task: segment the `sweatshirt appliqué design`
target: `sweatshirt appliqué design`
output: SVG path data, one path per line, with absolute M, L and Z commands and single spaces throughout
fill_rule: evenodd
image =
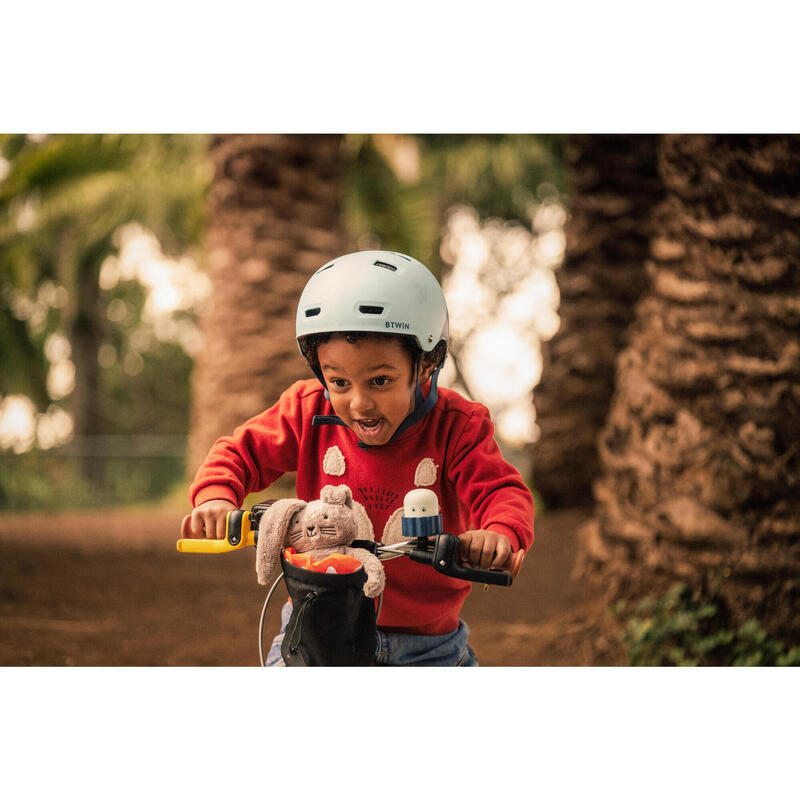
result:
M 415 471 L 414 482 L 415 486 L 420 487 L 424 487 L 431 486 L 435 483 L 437 474 L 437 466 L 432 458 L 424 458 L 419 463 Z
M 400 496 L 398 492 L 383 488 L 379 488 L 368 486 L 364 487 L 358 487 L 357 492 L 365 505 L 375 510 L 385 511 L 392 507 L 396 502 Z
M 322 468 L 325 473 L 332 476 L 339 476 L 344 475 L 346 468 L 346 463 L 343 454 L 339 447 L 334 445 L 328 448 L 323 459 Z

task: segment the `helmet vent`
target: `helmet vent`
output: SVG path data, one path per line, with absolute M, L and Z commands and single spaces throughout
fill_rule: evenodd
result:
M 378 260 L 377 259 L 374 263 L 375 266 L 378 266 L 391 271 L 397 271 L 397 267 L 391 264 Z
M 311 317 L 318 316 L 322 310 L 319 306 L 315 308 L 310 308 L 305 311 L 305 317 Z
M 363 314 L 367 314 L 378 315 L 382 314 L 384 310 L 384 306 L 359 305 L 359 312 Z
M 317 270 L 318 271 L 314 274 L 318 274 L 334 266 L 335 262 L 331 262 L 333 263 L 328 264 Z

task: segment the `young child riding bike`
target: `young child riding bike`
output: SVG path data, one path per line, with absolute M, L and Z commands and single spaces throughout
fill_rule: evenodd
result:
M 485 569 L 502 567 L 512 551 L 529 548 L 533 539 L 534 501 L 518 471 L 504 460 L 493 437 L 493 426 L 487 408 L 437 384 L 449 341 L 448 310 L 438 281 L 421 262 L 397 252 L 364 251 L 341 256 L 322 266 L 309 280 L 298 301 L 296 339 L 316 378 L 297 382 L 285 390 L 276 404 L 214 443 L 189 492 L 194 509 L 184 525 L 183 537 L 224 538 L 227 512 L 240 507 L 249 493 L 262 491 L 285 472 L 297 471 L 296 495 L 307 502 L 319 497 L 322 486 L 345 483 L 370 520 L 376 541 L 399 542 L 404 494 L 422 486 L 438 495 L 444 530 L 459 532 L 459 553 L 465 563 Z M 377 665 L 477 665 L 460 612 L 471 584 L 442 574 L 405 558 L 385 562 L 386 584 L 378 624 Z M 280 633 L 266 663 L 280 664 Z

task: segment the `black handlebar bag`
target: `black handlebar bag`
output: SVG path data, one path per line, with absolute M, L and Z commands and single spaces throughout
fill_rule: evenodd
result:
M 302 568 L 288 562 L 281 553 L 281 563 L 285 582 L 293 607 L 281 647 L 281 653 L 286 666 L 367 666 L 374 662 L 377 644 L 375 601 L 362 593 L 367 577 L 363 567 L 351 573 L 323 573 Z

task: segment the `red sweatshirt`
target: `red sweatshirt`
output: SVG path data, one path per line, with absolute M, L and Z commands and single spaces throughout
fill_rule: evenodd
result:
M 297 471 L 297 497 L 307 501 L 318 498 L 323 485 L 348 484 L 355 500 L 363 505 L 372 523 L 377 542 L 392 530 L 392 540 L 396 540 L 405 493 L 419 487 L 429 488 L 438 495 L 445 532 L 458 534 L 471 529 L 487 529 L 503 534 L 510 540 L 513 550 L 528 549 L 533 541 L 534 500 L 517 470 L 504 460 L 493 437 L 493 426 L 486 406 L 466 400 L 456 392 L 440 387 L 437 402 L 429 414 L 386 445 L 360 449 L 357 435 L 342 425 L 312 426 L 312 416 L 334 414 L 318 380 L 297 381 L 281 395 L 278 403 L 214 443 L 189 492 L 194 506 L 212 499 L 226 499 L 240 507 L 248 493 L 262 491 L 283 473 Z M 471 583 L 441 575 L 429 566 L 415 563 L 405 557 L 383 561 L 387 581 L 379 622 L 381 628 L 428 635 L 451 632 L 458 626 L 458 616 Z

